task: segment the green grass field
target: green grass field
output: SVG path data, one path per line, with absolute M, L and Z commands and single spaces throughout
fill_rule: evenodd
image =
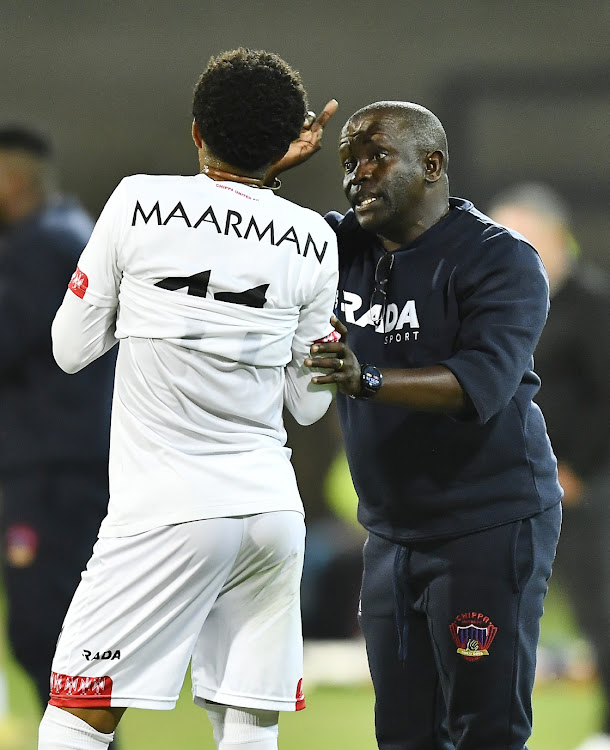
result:
M 280 747 L 284 750 L 336 750 L 343 747 L 352 750 L 375 750 L 372 718 L 373 698 L 371 688 L 364 686 L 349 688 L 317 688 L 307 693 L 308 709 L 302 712 L 282 715 L 280 723 Z M 537 688 L 535 692 L 535 732 L 529 745 L 532 750 L 571 750 L 594 729 L 600 707 L 600 698 L 594 685 L 570 684 L 555 682 Z M 124 750 L 214 750 L 209 724 L 203 711 L 191 703 L 188 685 L 183 693 L 176 709 L 171 712 L 158 712 L 133 710 L 126 715 L 121 730 Z M 15 672 L 11 675 L 14 691 L 12 695 L 15 712 L 23 721 L 26 732 L 23 743 L 0 746 L 4 750 L 34 750 L 38 715 L 31 695 L 23 678 Z
M 372 750 L 376 748 L 373 731 L 373 693 L 368 685 L 347 688 L 317 687 L 307 691 L 307 710 L 293 714 L 283 714 L 280 723 L 280 749 L 285 750 L 344 750 Z M 535 729 L 529 745 L 530 750 L 572 750 L 582 739 L 595 730 L 601 709 L 601 698 L 594 682 L 549 681 L 537 686 L 534 695 Z M 160 712 L 132 710 L 126 714 L 121 727 L 123 750 L 214 750 L 209 724 L 204 712 L 191 703 L 189 684 L 185 684 L 178 706 L 173 712 Z M 3 740 L 0 726 L 0 750 L 34 750 L 36 730 L 39 717 L 31 686 L 3 648 L 1 661 L 8 673 L 10 703 L 13 714 L 21 722 L 24 736 L 18 741 Z M 560 599 L 556 596 L 549 598 L 543 625 L 543 642 L 569 638 L 574 632 L 574 627 Z

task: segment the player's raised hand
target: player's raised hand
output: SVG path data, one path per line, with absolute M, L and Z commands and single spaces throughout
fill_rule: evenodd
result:
M 321 385 L 335 383 L 340 391 L 348 395 L 358 395 L 361 390 L 360 365 L 355 355 L 348 345 L 347 340 L 347 328 L 333 315 L 330 322 L 340 337 L 338 340 L 314 342 L 310 350 L 311 357 L 306 359 L 304 364 L 313 369 L 331 370 L 327 375 L 317 375 L 312 378 L 312 383 Z
M 325 127 L 338 108 L 338 102 L 332 98 L 317 117 L 314 112 L 308 112 L 299 137 L 292 143 L 284 156 L 272 166 L 266 180 L 267 181 L 284 171 L 300 164 L 308 159 L 321 148 L 321 143 Z

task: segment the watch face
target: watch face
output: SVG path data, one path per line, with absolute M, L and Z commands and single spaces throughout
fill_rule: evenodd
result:
M 361 376 L 362 388 L 364 397 L 368 397 L 374 395 L 380 389 L 382 382 L 382 377 L 381 373 L 377 367 L 370 365 L 364 365 L 361 370 Z
M 381 375 L 377 368 L 370 367 L 363 370 L 362 376 L 367 386 L 370 388 L 376 389 L 380 387 L 381 383 Z

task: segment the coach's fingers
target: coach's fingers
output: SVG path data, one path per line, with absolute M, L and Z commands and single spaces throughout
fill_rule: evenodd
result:
M 344 344 L 346 342 L 347 338 L 348 331 L 345 325 L 334 315 L 332 315 L 330 321 L 331 324 L 334 328 L 341 336 L 341 340 Z
M 345 345 L 340 341 L 338 342 L 330 342 L 314 343 L 310 348 L 310 357 L 331 356 L 341 357 L 345 358 Z
M 353 371 L 341 370 L 337 370 L 333 372 L 325 375 L 317 375 L 313 376 L 311 382 L 315 385 L 321 385 L 332 384 L 336 385 L 339 391 L 347 395 L 359 395 L 361 388 L 359 377 L 355 375 Z
M 338 356 L 331 356 L 323 357 L 317 356 L 317 357 L 305 359 L 304 363 L 306 367 L 317 369 L 326 369 L 338 371 L 343 369 L 346 360 Z

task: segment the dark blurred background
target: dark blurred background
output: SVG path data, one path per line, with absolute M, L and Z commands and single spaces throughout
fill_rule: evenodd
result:
M 283 195 L 322 211 L 345 207 L 334 148 L 341 125 L 355 109 L 378 99 L 414 100 L 439 114 L 449 132 L 451 193 L 473 199 L 483 211 L 490 195 L 514 181 L 540 179 L 558 189 L 574 210 L 573 228 L 585 255 L 608 267 L 610 172 L 609 46 L 610 4 L 605 0 L 462 0 L 364 2 L 353 0 L 258 2 L 174 0 L 0 0 L 0 119 L 36 122 L 54 135 L 63 186 L 80 197 L 95 216 L 121 176 L 135 172 L 192 173 L 196 168 L 196 155 L 190 139 L 190 100 L 195 81 L 211 55 L 240 45 L 275 50 L 301 71 L 313 109 L 319 110 L 331 96 L 340 100 L 340 111 L 327 129 L 324 152 L 305 166 L 285 176 Z

